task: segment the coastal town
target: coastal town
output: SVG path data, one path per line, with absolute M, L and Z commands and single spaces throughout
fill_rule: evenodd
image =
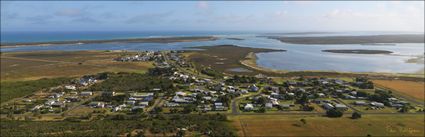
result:
M 106 114 L 110 115 L 125 114 L 133 115 L 142 113 L 151 114 L 161 113 L 166 114 L 181 113 L 185 114 L 194 113 L 216 113 L 236 115 L 245 114 L 265 113 L 286 114 L 299 113 L 314 114 L 332 117 L 340 117 L 344 114 L 349 115 L 354 114 L 387 114 L 424 113 L 424 105 L 411 102 L 401 97 L 392 94 L 391 90 L 375 87 L 373 82 L 366 78 L 360 77 L 349 79 L 344 79 L 320 77 L 292 77 L 276 82 L 273 77 L 268 77 L 262 74 L 258 74 L 254 76 L 236 75 L 225 75 L 221 77 L 213 77 L 205 71 L 199 71 L 182 55 L 185 51 L 143 51 L 130 55 L 124 54 L 111 60 L 119 62 L 140 62 L 149 61 L 154 63 L 155 67 L 146 74 L 102 73 L 94 75 L 88 75 L 71 80 L 59 86 L 49 88 L 21 98 L 15 99 L 6 104 L 1 106 L 1 116 L 11 118 L 23 116 L 27 119 L 35 119 L 57 115 L 63 118 L 76 116 L 85 117 L 95 114 Z M 139 81 L 131 81 L 129 75 L 148 77 L 143 83 Z M 125 84 L 120 88 L 114 87 L 115 84 Z M 150 84 L 146 86 L 136 86 L 131 84 L 144 84 Z M 120 82 L 109 82 L 119 78 Z

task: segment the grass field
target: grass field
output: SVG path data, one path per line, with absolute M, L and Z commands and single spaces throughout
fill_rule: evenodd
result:
M 147 69 L 153 67 L 152 62 L 117 62 L 113 61 L 113 58 L 118 57 L 123 52 L 85 51 L 65 52 L 63 51 L 48 51 L 44 52 L 26 52 L 4 53 L 1 54 L 1 80 L 4 81 L 29 80 L 44 78 L 77 76 L 109 71 L 110 72 L 138 72 L 142 73 L 147 71 Z
M 425 89 L 425 83 L 423 82 L 401 81 L 403 80 L 373 80 L 374 83 L 380 86 L 381 86 L 392 89 L 399 92 L 399 93 L 413 97 L 417 99 L 424 100 L 425 98 L 425 93 L 424 95 Z
M 55 78 L 53 79 L 44 79 L 25 81 L 2 81 L 0 85 L 0 91 L 1 99 L 0 103 L 1 103 L 5 102 L 14 98 L 21 97 L 28 95 L 43 89 L 56 86 L 69 82 L 71 78 Z
M 243 116 L 230 116 L 230 120 L 232 120 L 233 124 L 238 130 L 238 135 L 241 136 L 366 136 L 369 134 L 373 136 L 424 136 L 424 119 L 423 115 L 405 115 L 389 116 L 391 115 L 383 116 L 364 116 L 360 119 L 354 120 L 345 116 L 341 118 L 331 118 L 316 116 L 311 116 L 287 115 L 283 116 L 279 115 L 245 115 Z M 299 119 L 305 119 L 307 124 L 303 124 Z
M 259 74 L 256 72 L 253 73 L 253 70 L 241 64 L 240 61 L 244 59 L 249 53 L 270 52 L 277 51 L 279 50 L 268 49 L 254 48 L 240 47 L 232 45 L 220 45 L 216 46 L 195 47 L 203 50 L 188 52 L 184 55 L 189 58 L 189 60 L 193 62 L 198 65 L 201 65 L 206 67 L 210 67 L 215 70 L 222 72 L 233 74 Z M 230 71 L 233 69 L 246 69 L 251 71 L 244 71 L 240 72 L 236 71 Z

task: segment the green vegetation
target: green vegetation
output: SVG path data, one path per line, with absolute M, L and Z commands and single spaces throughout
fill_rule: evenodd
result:
M 71 122 L 67 121 L 49 122 L 24 121 L 18 121 L 2 120 L 1 125 L 1 136 L 62 136 L 114 136 L 122 134 L 129 131 L 133 128 L 137 128 L 137 122 L 128 120 L 117 121 L 107 120 L 102 120 L 86 122 Z
M 222 77 L 223 75 L 223 74 L 214 70 L 210 68 L 203 68 L 201 71 L 201 73 L 212 77 Z
M 153 88 L 159 88 L 164 89 L 172 87 L 172 82 L 167 79 L 163 79 L 158 77 L 150 76 L 145 74 L 133 73 L 109 73 L 108 75 L 108 79 L 100 83 L 95 84 L 89 88 L 92 90 L 103 91 L 147 91 Z
M 5 102 L 14 98 L 21 97 L 25 96 L 37 91 L 51 87 L 57 86 L 63 84 L 70 82 L 71 78 L 58 78 L 48 79 L 44 78 L 44 79 L 35 80 L 27 81 L 9 81 L 1 82 L 0 94 L 1 96 L 1 103 Z
M 146 135 L 147 131 L 151 134 L 168 135 L 183 134 L 178 132 L 178 129 L 186 128 L 188 131 L 211 136 L 236 136 L 235 132 L 232 129 L 227 122 L 228 121 L 225 115 L 216 114 L 212 115 L 199 115 L 157 115 L 143 119 L 140 117 L 132 117 L 131 119 L 127 119 L 125 115 L 121 115 L 122 118 L 107 119 L 101 120 L 95 120 L 88 122 L 73 122 L 69 121 L 47 122 L 25 121 L 19 121 L 1 120 L 1 136 L 44 136 L 48 135 L 57 136 L 114 136 L 125 135 L 136 129 L 143 129 L 139 134 L 144 134 L 149 137 L 153 135 Z
M 353 119 L 357 119 L 361 118 L 361 114 L 357 112 L 355 112 L 353 113 L 351 118 Z
M 342 117 L 343 116 L 343 112 L 338 110 L 333 109 L 329 109 L 328 111 L 327 109 L 326 115 L 329 117 Z

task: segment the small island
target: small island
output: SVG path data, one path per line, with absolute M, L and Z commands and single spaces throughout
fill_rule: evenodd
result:
M 245 39 L 239 38 L 227 38 L 225 39 L 232 40 L 243 40 Z
M 322 52 L 340 53 L 358 54 L 390 54 L 394 52 L 383 50 L 372 50 L 356 49 L 350 49 L 348 50 L 322 50 Z

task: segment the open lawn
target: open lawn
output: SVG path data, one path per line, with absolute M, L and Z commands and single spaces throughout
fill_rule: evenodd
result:
M 43 52 L 25 52 L 3 53 L 1 55 L 1 81 L 33 80 L 43 78 L 63 77 L 78 76 L 108 71 L 111 72 L 135 72 L 142 73 L 147 71 L 147 69 L 153 67 L 152 62 L 116 62 L 112 60 L 124 52 L 85 51 L 74 51 L 70 52 L 62 51 L 47 51 Z
M 425 89 L 425 83 L 423 82 L 404 81 L 402 80 L 373 80 L 373 82 L 379 86 L 382 86 L 399 92 L 399 93 L 413 97 L 417 99 L 424 100 L 425 98 L 425 93 L 424 95 Z
M 369 134 L 373 136 L 424 136 L 424 119 L 423 115 L 399 115 L 395 116 L 385 115 L 364 116 L 360 119 L 355 120 L 351 119 L 346 115 L 341 118 L 331 118 L 316 116 L 284 115 L 286 116 L 278 115 L 245 115 L 243 116 L 229 116 L 232 121 L 234 126 L 238 129 L 238 135 L 241 136 L 366 136 Z M 307 120 L 305 125 L 299 120 L 303 119 Z

